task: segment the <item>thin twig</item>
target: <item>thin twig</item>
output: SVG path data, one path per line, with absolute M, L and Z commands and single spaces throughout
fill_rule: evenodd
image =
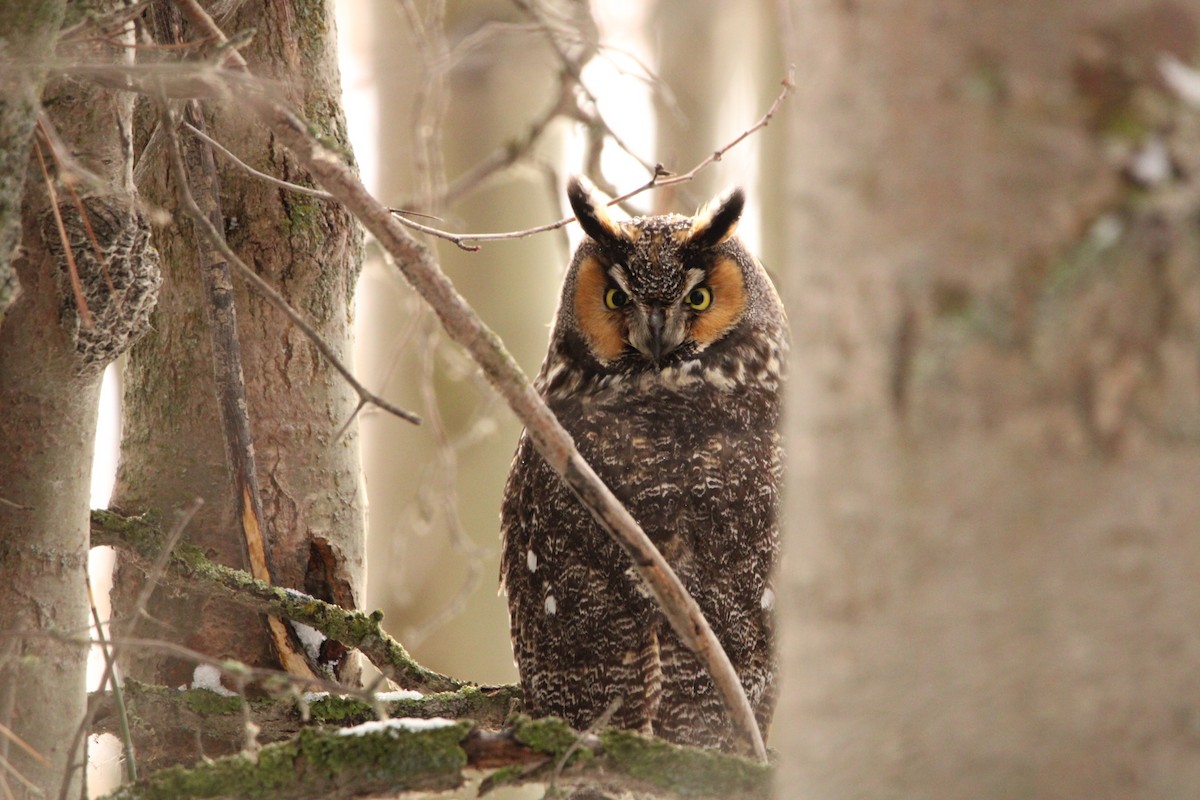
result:
M 0 735 L 17 745 L 21 749 L 31 758 L 44 767 L 49 767 L 50 764 L 47 758 L 30 745 L 14 731 L 2 723 L 0 723 Z
M 99 684 L 101 691 L 107 685 L 111 686 L 118 716 L 118 720 L 125 760 L 126 777 L 128 781 L 137 781 L 137 773 L 136 760 L 123 691 L 120 682 L 116 678 L 115 669 L 116 659 L 115 648 L 111 647 L 104 634 L 103 627 L 96 604 L 90 576 L 85 573 L 85 583 L 96 635 L 105 664 L 104 674 Z M 85 727 L 90 728 L 90 720 Z
M 80 320 L 80 325 L 87 330 L 93 328 L 93 320 L 85 298 L 71 242 L 59 208 L 57 194 L 46 164 L 39 141 L 35 138 L 34 149 L 46 186 L 52 212 L 63 249 L 64 256 L 67 263 L 70 282 Z
M 31 797 L 36 797 L 40 794 L 42 790 L 28 779 L 18 770 L 7 761 L 9 760 L 0 756 L 0 767 L 15 778 L 31 792 Z M 2 784 L 7 797 L 13 797 L 11 790 L 1 774 L 0 780 L 4 780 Z
M 327 200 L 333 199 L 329 193 L 322 190 L 303 186 L 285 181 L 258 170 L 245 163 L 225 147 L 189 122 L 184 120 L 181 126 L 208 144 L 245 171 L 266 182 L 293 192 L 316 197 Z
M 186 208 L 192 216 L 193 222 L 213 246 L 239 273 L 255 290 L 265 297 L 295 324 L 355 391 L 359 398 L 411 423 L 420 424 L 419 416 L 398 407 L 366 389 L 353 375 L 314 328 L 268 283 L 246 264 L 228 245 L 221 234 L 203 214 Z M 172 131 L 165 134 L 168 138 L 174 135 Z M 159 128 L 163 129 L 161 122 Z
M 556 764 L 549 783 L 547 795 L 553 791 L 564 768 L 572 756 L 582 748 L 587 737 L 593 737 L 596 732 L 606 726 L 623 703 L 623 698 L 618 695 L 610 702 L 606 708 L 575 740 L 566 750 Z
M 789 67 L 788 73 L 781 82 L 782 89 L 765 114 L 756 122 L 722 147 L 684 173 L 680 174 L 672 174 L 659 165 L 650 180 L 644 185 L 626 194 L 613 199 L 608 205 L 622 202 L 651 188 L 675 185 L 691 181 L 702 170 L 711 164 L 721 160 L 726 153 L 755 132 L 767 126 L 785 100 L 795 88 L 794 79 L 794 67 Z
M 609 206 L 621 204 L 634 197 L 652 189 L 671 186 L 691 181 L 705 168 L 722 159 L 726 153 L 757 131 L 767 126 L 785 100 L 794 89 L 793 72 L 789 68 L 789 73 L 781 82 L 782 90 L 765 114 L 749 127 L 686 172 L 678 174 L 669 172 L 661 164 L 656 165 L 652 175 L 647 182 L 624 194 L 617 196 L 608 202 Z M 517 231 L 493 233 L 466 233 L 458 234 L 415 222 L 404 215 L 409 213 L 401 209 L 389 209 L 407 227 L 451 242 L 461 249 L 474 252 L 482 248 L 474 242 L 501 241 L 526 238 L 536 234 L 564 227 L 576 219 L 572 216 L 563 218 L 554 222 Z

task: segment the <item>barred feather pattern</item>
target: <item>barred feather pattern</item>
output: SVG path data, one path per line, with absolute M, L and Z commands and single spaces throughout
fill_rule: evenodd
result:
M 695 225 L 689 217 L 670 216 L 632 220 L 632 244 L 586 240 L 572 263 L 546 361 L 536 384 L 587 460 L 637 520 L 671 564 L 708 619 L 740 677 L 765 736 L 775 705 L 775 679 L 772 571 L 778 556 L 777 512 L 782 465 L 778 429 L 787 335 L 785 314 L 765 272 L 734 237 L 691 256 L 672 234 Z M 735 735 L 718 694 L 702 665 L 670 629 L 626 556 L 552 472 L 523 433 L 510 471 L 501 512 L 503 544 L 500 576 L 508 598 L 514 652 L 529 713 L 561 716 L 577 729 L 587 728 L 619 696 L 622 701 L 610 724 L 697 746 L 732 749 Z M 687 289 L 691 274 L 721 259 L 731 259 L 741 268 L 747 299 L 745 310 L 716 341 L 701 346 L 686 341 L 658 363 L 634 351 L 606 364 L 590 349 L 576 304 L 576 273 L 589 257 L 618 266 L 627 286 L 643 278 L 662 298 Z

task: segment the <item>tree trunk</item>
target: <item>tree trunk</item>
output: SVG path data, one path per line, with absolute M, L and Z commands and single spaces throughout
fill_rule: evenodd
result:
M 19 782 L 5 771 L 4 783 L 18 797 L 79 795 L 83 784 L 86 647 L 81 645 L 89 624 L 85 577 L 89 544 L 90 477 L 100 383 L 104 367 L 144 331 L 159 283 L 156 259 L 147 246 L 148 228 L 135 212 L 130 178 L 132 97 L 68 79 L 51 82 L 41 103 L 67 152 L 56 151 L 43 136 L 37 149 L 56 185 L 57 199 L 51 197 L 31 139 L 4 152 L 3 163 L 18 164 L 25 181 L 20 255 L 14 261 L 21 291 L 0 326 L 0 609 L 0 721 L 46 759 L 34 759 L 6 735 L 0 736 L 0 758 L 30 782 Z M 126 51 L 96 45 L 61 49 L 62 58 L 123 59 Z M 99 179 L 95 183 L 64 165 L 70 158 Z M 47 47 L 54 37 L 41 30 L 33 39 Z M 69 269 L 62 236 L 69 241 L 75 264 Z M 57 31 L 57 15 L 45 22 Z
M 246 395 L 275 583 L 305 590 L 346 607 L 359 606 L 364 568 L 357 426 L 337 435 L 356 405 L 352 391 L 303 334 L 236 276 L 234 293 Z M 201 497 L 205 503 L 184 534 L 228 565 L 244 566 L 236 495 L 225 452 L 215 392 L 212 348 L 205 316 L 197 248 L 160 155 L 144 172 L 142 191 L 173 214 L 173 224 L 158 231 L 166 281 L 151 335 L 132 351 L 126 377 L 122 454 L 112 506 L 130 513 L 153 512 L 168 520 Z M 268 185 L 218 154 L 216 166 L 228 244 L 312 324 L 344 362 L 350 364 L 351 303 L 361 257 L 361 232 L 339 205 Z M 230 36 L 253 28 L 253 41 L 242 49 L 256 78 L 278 82 L 277 90 L 323 134 L 348 149 L 341 108 L 331 1 L 306 0 L 294 3 L 242 3 L 234 17 L 216 20 Z M 261 666 L 277 666 L 261 617 L 217 601 L 165 596 L 156 593 L 142 631 L 211 655 Z M 234 98 L 205 104 L 207 131 L 251 166 L 284 179 L 308 185 L 307 175 Z M 145 682 L 175 686 L 192 682 L 194 664 L 149 650 L 126 653 L 126 673 Z M 140 575 L 119 565 L 113 593 L 114 618 L 128 617 L 140 587 Z M 195 742 L 146 741 L 164 761 L 195 757 Z M 342 680 L 357 680 L 356 661 L 346 658 L 336 666 Z M 153 126 L 154 112 L 140 134 L 144 140 Z
M 18 279 L 11 263 L 21 236 L 21 202 L 30 140 L 46 68 L 38 61 L 45 53 L 50 52 L 57 37 L 66 0 L 3 0 L 0 4 L 0 16 L 5 22 L 0 34 L 0 49 L 6 59 L 0 67 L 0 321 L 18 293 Z
M 1200 120 L 1159 77 L 1162 59 L 1194 57 L 1200 11 L 1198 2 L 995 0 L 953 8 L 927 0 L 898 3 L 793 3 L 792 26 L 800 89 L 790 113 L 793 240 L 786 291 L 796 344 L 791 376 L 789 541 L 781 583 L 787 682 L 780 711 L 783 796 L 835 798 L 1181 797 L 1200 786 L 1200 750 L 1196 746 L 1200 545 L 1199 429 L 1200 257 L 1195 186 Z M 1157 172 L 1143 167 L 1159 143 L 1171 159 Z

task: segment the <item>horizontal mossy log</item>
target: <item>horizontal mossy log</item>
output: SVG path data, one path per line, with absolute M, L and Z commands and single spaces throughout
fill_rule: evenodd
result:
M 240 754 L 202 762 L 190 768 L 176 767 L 160 770 L 109 795 L 114 800 L 189 799 L 232 796 L 265 800 L 318 797 L 359 797 L 385 792 L 391 796 L 408 791 L 436 791 L 459 787 L 466 779 L 463 769 L 492 770 L 490 785 L 555 782 L 562 786 L 602 786 L 608 789 L 632 790 L 644 797 L 675 798 L 768 798 L 771 792 L 771 768 L 736 756 L 674 745 L 629 732 L 606 730 L 597 735 L 576 733 L 555 718 L 534 720 L 517 716 L 512 726 L 500 731 L 484 730 L 470 720 L 394 719 L 368 722 L 351 728 L 308 728 L 289 741 L 266 745 L 252 755 Z M 569 763 L 559 764 L 571 752 Z

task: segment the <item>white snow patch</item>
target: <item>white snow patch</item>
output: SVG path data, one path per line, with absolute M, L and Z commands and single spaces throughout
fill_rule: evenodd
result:
M 316 662 L 319 660 L 321 646 L 326 637 L 321 633 L 315 629 L 302 623 L 291 621 L 290 623 L 305 649 L 305 650 L 311 661 Z
M 192 688 L 199 689 L 206 689 L 219 695 L 228 697 L 237 696 L 237 693 L 226 688 L 221 683 L 221 674 L 219 669 L 215 666 L 207 664 L 200 664 L 195 667 L 193 674 Z
M 407 717 L 373 721 L 369 721 L 356 726 L 341 729 L 336 733 L 343 736 L 362 736 L 368 734 L 399 731 L 416 732 L 441 728 L 457 724 L 455 720 L 438 717 L 427 719 Z
M 1194 107 L 1200 107 L 1200 72 L 1170 54 L 1163 54 L 1158 61 L 1158 68 L 1166 84 L 1186 103 Z
M 380 692 L 376 693 L 374 697 L 383 702 L 392 702 L 402 700 L 420 700 L 423 696 L 420 692 L 409 690 L 393 690 L 395 691 Z
M 303 703 L 310 704 L 329 696 L 330 692 L 306 692 L 301 695 Z
M 1127 163 L 1128 174 L 1141 185 L 1152 187 L 1164 184 L 1172 178 L 1174 172 L 1170 154 L 1162 138 L 1158 136 L 1150 136 L 1131 157 Z
M 772 610 L 775 605 L 775 595 L 772 589 L 768 587 L 763 591 L 760 602 L 761 608 L 766 611 Z

